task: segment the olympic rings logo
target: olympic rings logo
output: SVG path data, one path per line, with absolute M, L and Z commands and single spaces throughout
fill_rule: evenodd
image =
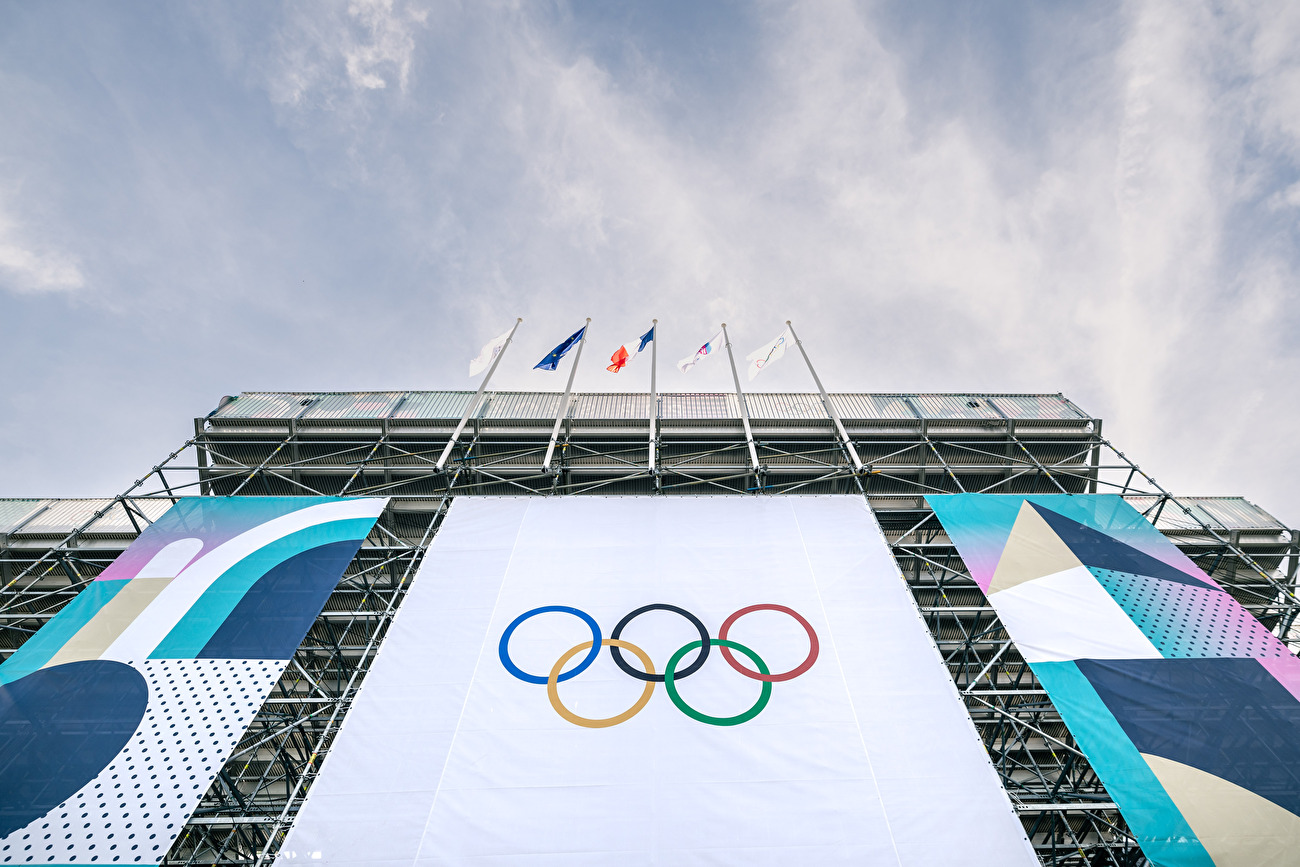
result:
M 732 726 L 747 722 L 760 714 L 770 699 L 773 683 L 791 680 L 807 672 L 815 663 L 819 653 L 818 636 L 809 622 L 791 608 L 776 604 L 756 604 L 738 610 L 725 619 L 716 638 L 711 638 L 704 624 L 693 614 L 677 606 L 658 603 L 641 607 L 622 617 L 609 638 L 603 638 L 598 623 L 588 614 L 574 607 L 555 605 L 538 607 L 521 614 L 507 626 L 499 642 L 499 658 L 508 672 L 523 682 L 546 686 L 551 706 L 566 721 L 586 728 L 605 728 L 625 722 L 640 712 L 650 700 L 656 683 L 663 683 L 672 702 L 685 715 L 697 721 L 716 726 Z M 600 719 L 582 717 L 569 710 L 559 699 L 558 684 L 581 674 L 595 661 L 603 647 L 608 647 L 614 662 L 626 674 L 646 683 L 642 693 L 632 706 L 620 714 Z M 519 626 L 532 617 L 549 612 L 567 613 L 581 619 L 591 631 L 592 639 L 574 646 L 559 657 L 547 675 L 529 674 L 515 665 L 508 650 L 511 637 Z M 676 683 L 700 670 L 707 660 L 714 646 L 718 647 L 723 658 L 736 672 L 762 684 L 759 698 L 750 708 L 734 716 L 718 717 L 705 714 L 688 705 L 678 692 Z M 777 611 L 793 617 L 806 631 L 809 641 L 809 653 L 799 665 L 785 672 L 772 674 L 764 660 L 753 650 L 728 638 L 730 630 L 741 617 L 759 610 Z M 700 638 L 684 645 L 671 655 L 662 674 L 657 673 L 650 655 L 636 645 L 621 639 L 622 633 L 636 617 L 654 610 L 663 610 L 682 616 L 697 630 Z M 695 660 L 679 671 L 678 667 L 685 656 L 695 650 L 700 650 Z M 584 650 L 585 655 L 577 666 L 566 672 L 563 667 Z M 745 666 L 736 659 L 733 650 L 747 657 L 757 670 Z M 640 671 L 628 662 L 622 651 L 630 652 L 641 664 Z

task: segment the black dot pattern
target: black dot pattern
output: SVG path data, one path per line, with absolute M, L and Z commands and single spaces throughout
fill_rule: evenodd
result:
M 1165 658 L 1257 658 L 1290 656 L 1289 652 L 1282 643 L 1226 592 L 1131 573 L 1091 568 L 1092 573 Z
M 125 747 L 96 778 L 44 817 L 0 840 L 0 864 L 159 864 L 282 673 L 285 662 L 276 660 L 165 659 L 129 663 L 147 679 L 149 698 L 145 716 Z

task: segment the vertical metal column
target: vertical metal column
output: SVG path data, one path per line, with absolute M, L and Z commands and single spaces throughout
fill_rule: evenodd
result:
M 505 353 L 522 318 L 518 317 L 516 322 L 501 350 L 497 355 L 471 401 L 467 405 L 463 414 L 455 430 L 436 464 L 436 469 L 441 471 L 444 467 L 454 446 L 463 430 L 469 417 L 478 405 L 487 384 Z
M 586 330 L 591 320 L 589 316 L 586 321 L 567 383 L 565 392 L 557 410 L 557 415 L 554 427 L 550 437 L 542 466 L 543 471 L 549 471 L 552 455 L 557 442 L 559 431 L 564 417 L 567 413 L 573 383 L 587 335 Z
M 726 324 L 722 323 L 722 329 L 739 404 L 745 434 L 753 470 L 757 474 L 760 469 L 750 423 L 749 415 L 746 402 L 740 385 Z
M 862 471 L 862 463 L 854 445 L 847 433 L 838 414 L 830 400 L 790 320 L 787 320 L 786 324 L 791 333 L 819 390 L 820 396 L 825 410 L 833 422 L 853 464 L 856 471 Z

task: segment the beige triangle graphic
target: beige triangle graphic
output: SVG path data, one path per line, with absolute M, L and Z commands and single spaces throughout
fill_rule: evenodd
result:
M 99 659 L 105 651 L 173 579 L 169 577 L 137 577 L 132 579 L 77 631 L 42 668 L 48 668 L 76 661 Z
M 1217 867 L 1284 867 L 1295 864 L 1300 850 L 1300 817 L 1255 793 L 1220 777 L 1175 761 L 1148 754 L 1142 755 Z
M 1009 589 L 1022 583 L 1081 566 L 1081 562 L 1028 502 L 1024 500 L 993 575 L 988 594 Z

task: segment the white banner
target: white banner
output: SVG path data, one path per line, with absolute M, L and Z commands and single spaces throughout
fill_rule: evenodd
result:
M 517 864 L 525 859 L 568 864 L 952 865 L 1002 867 L 1038 863 L 868 507 L 860 497 L 717 497 L 460 498 L 451 509 L 280 854 L 286 864 Z

